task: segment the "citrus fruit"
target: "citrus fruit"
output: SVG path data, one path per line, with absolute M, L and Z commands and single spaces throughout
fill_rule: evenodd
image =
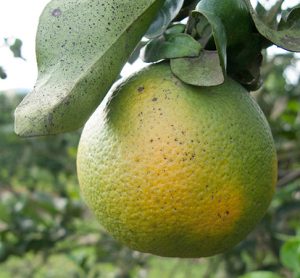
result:
M 162 256 L 177 257 L 200 257 L 213 255 L 227 250 L 244 238 L 254 227 L 264 214 L 272 197 L 277 175 L 277 161 L 273 140 L 267 121 L 258 106 L 246 90 L 233 80 L 227 79 L 224 84 L 213 87 L 197 87 L 184 84 L 172 74 L 168 64 L 156 64 L 148 67 L 131 77 L 113 90 L 112 94 L 103 102 L 89 120 L 84 128 L 79 145 L 77 163 L 79 181 L 84 199 L 101 223 L 115 238 L 133 249 Z

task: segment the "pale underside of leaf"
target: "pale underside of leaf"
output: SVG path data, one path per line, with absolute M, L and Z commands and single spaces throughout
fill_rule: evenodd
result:
M 41 16 L 36 41 L 37 60 L 39 71 L 38 79 L 33 92 L 26 96 L 15 112 L 15 132 L 22 136 L 32 136 L 54 134 L 73 130 L 82 126 L 104 97 L 118 76 L 123 66 L 164 2 L 163 0 L 142 0 L 138 1 L 126 0 L 113 0 L 109 1 L 99 0 L 79 1 L 53 0 L 46 7 Z
M 248 6 L 252 17 L 256 27 L 260 33 L 262 35 L 270 41 L 276 45 L 282 48 L 290 51 L 299 52 L 300 50 L 300 30 L 299 26 L 295 25 L 295 26 L 291 25 L 291 28 L 288 28 L 280 30 L 276 30 L 266 25 L 259 17 L 256 12 L 253 8 L 250 0 L 244 0 Z
M 216 51 L 209 51 L 203 50 L 198 58 L 187 58 L 171 59 L 171 69 L 174 75 L 184 82 L 191 85 L 200 86 L 213 86 L 221 84 L 224 82 L 224 77 L 218 54 Z

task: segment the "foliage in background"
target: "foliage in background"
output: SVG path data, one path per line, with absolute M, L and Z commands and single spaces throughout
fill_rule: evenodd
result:
M 0 46 L 1 47 L 5 47 L 9 48 L 15 58 L 20 58 L 24 60 L 24 59 L 22 56 L 21 50 L 22 46 L 22 42 L 20 39 L 16 38 L 17 39 L 11 39 L 5 38 L 4 37 L 3 42 Z M 0 64 L 0 80 L 2 79 L 6 79 L 7 77 L 7 75 L 5 70 Z

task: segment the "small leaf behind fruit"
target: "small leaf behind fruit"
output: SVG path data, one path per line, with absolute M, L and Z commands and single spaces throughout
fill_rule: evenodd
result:
M 84 1 L 62 0 L 52 0 L 46 7 L 41 15 L 37 35 L 36 43 L 37 59 L 39 71 L 38 78 L 34 89 L 22 102 L 17 108 L 15 114 L 15 130 L 17 134 L 24 136 L 31 136 L 53 134 L 74 130 L 82 126 L 104 97 L 118 76 L 123 66 L 162 6 L 164 2 L 163 0 L 115 0 L 111 1 L 95 0 Z
M 260 33 L 262 35 L 270 41 L 280 47 L 287 50 L 292 51 L 296 51 L 294 52 L 300 51 L 300 29 L 298 24 L 292 24 L 296 21 L 300 21 L 298 17 L 292 18 L 288 25 L 283 27 L 288 27 L 283 29 L 277 30 L 266 25 L 259 17 L 253 8 L 250 0 L 244 0 L 247 5 L 249 9 L 253 20 L 257 29 Z
M 211 51 L 203 50 L 198 58 L 187 58 L 171 59 L 171 69 L 175 76 L 177 76 L 179 79 L 188 84 L 198 86 L 213 86 L 221 84 L 224 82 L 224 77 L 220 63 L 219 56 L 217 51 Z
M 173 34 L 162 36 L 158 38 L 152 40 L 142 49 L 141 54 L 142 59 L 147 63 L 151 62 L 155 62 L 164 59 L 184 57 L 194 57 L 198 56 L 201 50 L 201 45 L 194 38 L 187 34 L 179 33 L 177 34 Z
M 162 35 L 167 28 L 171 22 L 176 16 L 181 9 L 184 3 L 184 0 L 165 0 L 165 2 L 162 8 L 159 12 L 156 18 L 152 23 L 147 32 L 145 36 L 150 39 L 152 39 L 161 35 Z

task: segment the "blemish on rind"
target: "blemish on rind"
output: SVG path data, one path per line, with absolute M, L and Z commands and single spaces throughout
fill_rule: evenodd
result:
M 141 87 L 138 87 L 137 91 L 140 93 L 144 91 L 144 86 L 139 86 Z
M 58 8 L 54 9 L 52 12 L 52 16 L 57 17 L 59 17 L 62 13 L 60 9 Z

